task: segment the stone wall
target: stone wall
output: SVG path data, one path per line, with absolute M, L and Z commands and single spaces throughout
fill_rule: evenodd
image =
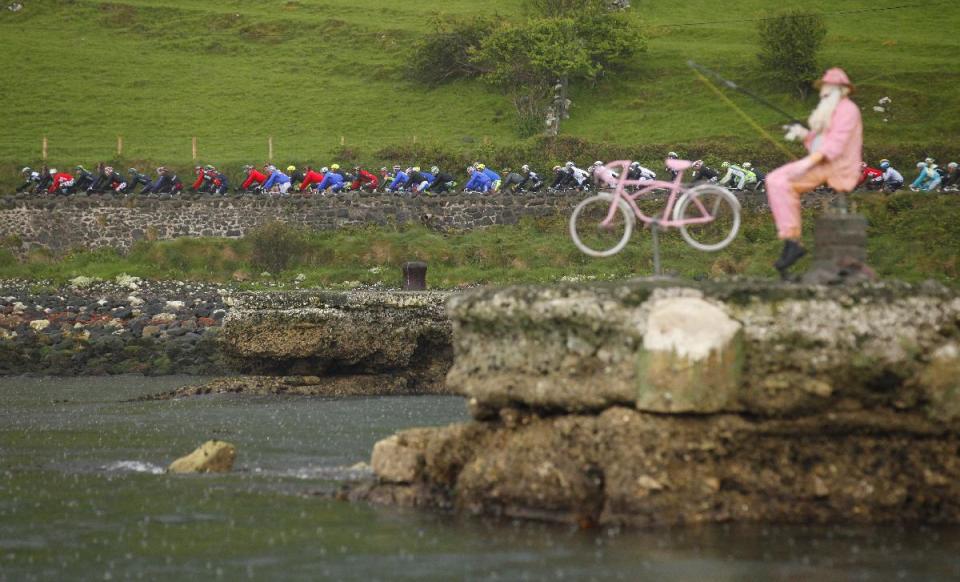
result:
M 250 195 L 232 195 L 225 197 L 186 194 L 181 197 L 127 198 L 110 194 L 51 198 L 22 195 L 0 197 L 0 238 L 18 237 L 24 250 L 38 246 L 60 251 L 76 248 L 113 247 L 127 250 L 138 240 L 166 240 L 181 237 L 240 237 L 266 222 L 277 220 L 317 230 L 328 230 L 345 226 L 403 224 L 422 224 L 439 231 L 466 230 L 498 224 L 515 224 L 523 218 L 567 216 L 583 195 L 578 193 L 491 196 L 459 195 L 414 198 L 380 194 L 353 194 L 332 197 L 306 197 L 272 198 Z M 745 207 L 765 206 L 765 195 L 740 195 Z

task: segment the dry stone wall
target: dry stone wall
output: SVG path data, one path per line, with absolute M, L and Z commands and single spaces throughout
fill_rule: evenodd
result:
M 476 195 L 459 195 L 414 198 L 380 194 L 354 194 L 329 197 L 301 197 L 274 198 L 250 195 L 220 197 L 187 194 L 181 197 L 127 198 L 110 194 L 50 198 L 21 195 L 0 197 L 0 238 L 14 238 L 21 242 L 23 250 L 38 246 L 60 251 L 78 248 L 112 247 L 127 250 L 138 240 L 166 240 L 182 237 L 241 237 L 264 223 L 277 220 L 315 230 L 328 230 L 348 226 L 421 224 L 439 231 L 467 230 L 502 224 L 516 224 L 522 219 L 567 216 L 584 195 L 577 193 L 480 196 Z M 748 206 L 765 206 L 765 196 L 745 195 L 741 202 Z

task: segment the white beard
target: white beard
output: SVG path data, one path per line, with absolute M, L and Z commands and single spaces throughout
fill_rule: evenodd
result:
M 829 126 L 833 114 L 839 103 L 845 95 L 844 87 L 836 86 L 832 86 L 824 91 L 825 95 L 823 95 L 818 105 L 811 114 L 808 120 L 808 124 L 811 130 L 821 136 Z

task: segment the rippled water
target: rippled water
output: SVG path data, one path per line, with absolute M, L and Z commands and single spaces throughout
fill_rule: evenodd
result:
M 707 580 L 806 579 L 899 580 L 960 578 L 960 528 L 898 528 L 720 526 L 642 531 L 579 530 L 551 525 L 466 519 L 442 514 L 352 505 L 312 495 L 365 472 L 352 466 L 368 459 L 373 442 L 403 427 L 446 424 L 467 418 L 462 400 L 454 397 L 357 398 L 346 399 L 206 397 L 177 401 L 125 402 L 139 395 L 168 390 L 191 379 L 119 378 L 55 379 L 0 379 L 0 579 L 182 579 L 186 578 L 259 579 L 590 579 Z M 235 473 L 218 476 L 170 476 L 162 473 L 167 464 L 208 438 L 230 440 L 240 449 Z

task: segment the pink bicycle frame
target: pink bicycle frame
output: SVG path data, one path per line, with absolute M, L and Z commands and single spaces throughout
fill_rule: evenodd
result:
M 638 219 L 647 224 L 654 222 L 664 228 L 674 227 L 690 224 L 700 224 L 710 222 L 715 219 L 696 196 L 693 201 L 703 215 L 697 218 L 674 220 L 670 218 L 678 193 L 685 190 L 681 184 L 684 171 L 690 162 L 682 162 L 676 167 L 677 175 L 673 182 L 668 182 L 656 180 L 628 180 L 627 176 L 631 162 L 627 160 L 611 161 L 595 171 L 599 179 L 606 183 L 614 189 L 614 197 L 607 216 L 601 225 L 609 226 L 615 215 L 619 199 L 624 199 L 631 208 Z M 645 215 L 635 202 L 639 197 L 650 192 L 666 188 L 670 191 L 663 216 L 659 219 Z M 642 187 L 632 195 L 623 191 L 626 186 L 633 186 Z M 619 176 L 614 177 L 613 173 L 615 169 L 619 169 Z M 668 166 L 671 160 L 667 160 Z

